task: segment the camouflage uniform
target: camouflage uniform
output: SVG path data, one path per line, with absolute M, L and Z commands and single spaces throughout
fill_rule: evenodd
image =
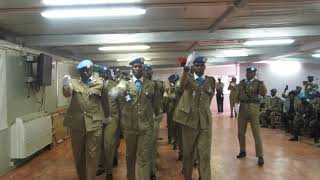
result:
M 267 126 L 270 125 L 273 127 L 275 127 L 275 121 L 276 115 L 280 114 L 282 110 L 282 106 L 283 102 L 282 101 L 279 97 L 275 96 L 273 97 L 268 97 L 266 103 L 265 110 L 260 113 L 260 120 L 263 126 Z

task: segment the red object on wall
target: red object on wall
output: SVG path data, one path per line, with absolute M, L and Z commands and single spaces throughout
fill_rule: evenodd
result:
M 187 58 L 182 57 L 178 57 L 177 59 L 176 57 L 176 61 L 180 63 L 186 63 L 187 62 Z

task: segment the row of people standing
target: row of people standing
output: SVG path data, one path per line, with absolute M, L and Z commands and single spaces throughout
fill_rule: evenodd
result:
M 112 172 L 112 167 L 119 143 L 120 129 L 123 134 L 126 146 L 127 180 L 138 180 L 156 179 L 156 170 L 155 165 L 157 153 L 157 143 L 160 120 L 162 119 L 163 103 L 163 97 L 165 93 L 168 99 L 173 100 L 172 105 L 169 109 L 169 116 L 179 129 L 176 138 L 182 156 L 184 176 L 186 180 L 192 180 L 193 163 L 195 158 L 199 160 L 199 174 L 202 180 L 211 180 L 211 168 L 210 161 L 212 137 L 212 114 L 210 108 L 211 101 L 215 93 L 217 84 L 214 78 L 204 75 L 206 67 L 206 57 L 198 56 L 194 60 L 191 67 L 185 65 L 180 83 L 180 91 L 173 99 L 163 82 L 152 80 L 152 67 L 144 64 L 144 58 L 135 59 L 130 62 L 132 74 L 132 79 L 124 76 L 118 81 L 112 78 L 109 73 L 101 78 L 93 75 L 93 63 L 89 60 L 81 61 L 77 67 L 81 79 L 72 79 L 67 74 L 63 79 L 63 93 L 65 97 L 71 97 L 71 102 L 66 114 L 64 125 L 70 129 L 72 149 L 79 179 L 89 180 L 95 179 L 98 163 L 106 169 L 106 179 L 113 179 Z M 250 67 L 247 71 L 247 79 L 240 82 L 238 90 L 235 96 L 236 102 L 241 102 L 239 116 L 239 134 L 240 152 L 238 158 L 246 157 L 245 140 L 245 135 L 247 124 L 249 121 L 253 127 L 259 166 L 263 164 L 262 146 L 259 129 L 257 125 L 257 97 L 265 95 L 265 87 L 262 82 L 254 79 L 256 69 Z M 171 83 L 177 83 L 178 76 L 174 75 Z M 137 179 L 135 173 L 137 170 Z

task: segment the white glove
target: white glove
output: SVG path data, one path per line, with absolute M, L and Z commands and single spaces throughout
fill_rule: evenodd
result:
M 196 54 L 197 53 L 193 52 L 190 54 L 189 55 L 187 59 L 186 65 L 184 66 L 191 67 L 194 61 Z
M 240 104 L 239 103 L 235 103 L 234 107 L 234 111 L 238 114 L 239 114 L 239 110 Z
M 70 88 L 70 82 L 71 78 L 70 75 L 64 75 L 62 82 L 63 83 L 63 87 L 66 89 Z

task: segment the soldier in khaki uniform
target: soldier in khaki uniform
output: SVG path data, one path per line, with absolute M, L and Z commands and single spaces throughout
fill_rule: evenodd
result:
M 72 149 L 76 166 L 77 173 L 80 180 L 94 180 L 96 175 L 96 170 L 98 163 L 100 150 L 102 130 L 102 122 L 105 118 L 104 110 L 109 109 L 104 102 L 108 102 L 107 96 L 104 92 L 105 87 L 103 81 L 99 78 L 92 77 L 92 69 L 93 63 L 88 60 L 84 60 L 77 66 L 81 79 L 71 79 L 69 75 L 66 75 L 63 79 L 63 95 L 66 97 L 71 97 L 71 103 L 65 116 L 64 125 L 71 130 L 71 137 Z
M 279 97 L 276 96 L 277 89 L 273 89 L 269 92 L 271 92 L 271 95 L 266 102 L 265 108 L 260 114 L 260 120 L 262 124 L 262 127 L 268 127 L 270 124 L 272 128 L 275 128 L 275 121 L 276 115 L 280 114 L 282 112 L 282 108 L 283 102 Z
M 138 58 L 129 63 L 132 67 L 133 76 L 131 80 L 123 80 L 110 92 L 111 112 L 111 116 L 119 117 L 118 107 L 113 104 L 122 104 L 121 126 L 123 130 L 126 146 L 127 175 L 128 180 L 136 180 L 135 171 L 135 167 L 137 162 L 137 171 L 139 180 L 150 180 L 152 153 L 154 121 L 155 117 L 159 116 L 160 109 L 159 104 L 159 91 L 155 82 L 143 77 L 143 70 L 144 58 Z
M 246 147 L 245 136 L 247 128 L 247 124 L 250 123 L 255 141 L 256 155 L 258 158 L 258 165 L 262 166 L 264 164 L 262 143 L 260 134 L 259 113 L 259 96 L 266 96 L 266 88 L 263 82 L 256 79 L 254 79 L 257 69 L 255 68 L 247 68 L 246 78 L 239 82 L 239 87 L 237 93 L 237 101 L 240 102 L 240 106 L 238 120 L 238 135 L 240 147 L 240 152 L 237 158 L 242 158 L 246 157 Z
M 165 89 L 164 98 L 166 99 L 166 103 L 165 105 L 167 109 L 167 118 L 170 123 L 167 124 L 171 126 L 171 128 L 168 127 L 168 135 L 170 131 L 171 135 L 172 133 L 173 141 L 173 148 L 175 151 L 177 144 L 179 147 L 179 160 L 182 160 L 182 155 L 181 134 L 182 132 L 180 124 L 177 123 L 173 121 L 173 117 L 174 111 L 180 99 L 182 92 L 179 80 L 180 78 L 178 74 L 174 74 L 168 77 L 168 81 L 165 85 Z
M 308 82 L 306 83 L 305 90 L 305 97 L 310 100 L 313 100 L 317 93 L 319 86 L 318 88 L 318 84 L 314 84 L 313 81 L 314 81 L 314 77 L 312 76 L 308 76 L 307 79 L 308 77 Z
M 103 127 L 102 146 L 102 152 L 100 158 L 100 167 L 97 172 L 96 174 L 99 175 L 103 173 L 105 169 L 106 171 L 106 180 L 111 180 L 113 179 L 112 172 L 113 165 L 117 160 L 117 148 L 120 142 L 119 143 L 120 137 L 120 119 L 118 118 L 112 118 L 111 119 L 110 114 L 106 114 L 106 117 L 108 117 L 104 123 Z M 112 70 L 111 68 L 104 67 L 100 67 L 100 76 L 104 79 L 106 87 L 105 91 L 105 95 L 109 93 L 113 87 L 117 86 L 118 82 L 114 80 L 111 74 Z
M 238 86 L 238 84 L 236 84 L 236 77 L 232 77 L 232 79 L 228 87 L 228 90 L 230 90 L 229 100 L 230 104 L 230 109 L 231 115 L 230 113 L 230 118 L 233 118 L 234 114 L 233 116 L 234 113 L 236 118 L 237 117 L 237 113 L 238 112 L 234 111 L 234 107 L 236 103 L 236 94 Z
M 156 173 L 157 169 L 156 167 L 157 153 L 158 155 L 157 146 L 158 136 L 160 127 L 160 123 L 162 119 L 163 115 L 162 113 L 163 109 L 163 100 L 164 88 L 164 84 L 162 81 L 158 80 L 154 80 L 155 84 L 156 82 L 157 89 L 159 89 L 159 98 L 158 96 L 159 101 L 160 113 L 158 116 L 155 116 L 154 123 L 153 133 L 153 137 L 152 154 L 151 172 L 151 176 L 150 179 L 152 180 L 156 180 Z M 152 80 L 153 71 L 152 69 L 152 65 L 148 64 L 144 64 L 144 78 L 151 80 Z
M 211 169 L 210 160 L 212 136 L 212 113 L 210 109 L 210 104 L 215 92 L 215 79 L 212 77 L 203 75 L 206 67 L 205 64 L 207 58 L 202 56 L 198 56 L 194 58 L 193 67 L 194 74 L 188 74 L 189 68 L 185 66 L 181 81 L 181 86 L 184 92 L 176 108 L 174 115 L 174 121 L 178 123 L 182 124 L 182 135 L 183 157 L 183 167 L 185 180 L 191 180 L 192 178 L 193 165 L 195 156 L 194 154 L 197 148 L 199 160 L 199 173 L 202 180 L 211 180 Z

